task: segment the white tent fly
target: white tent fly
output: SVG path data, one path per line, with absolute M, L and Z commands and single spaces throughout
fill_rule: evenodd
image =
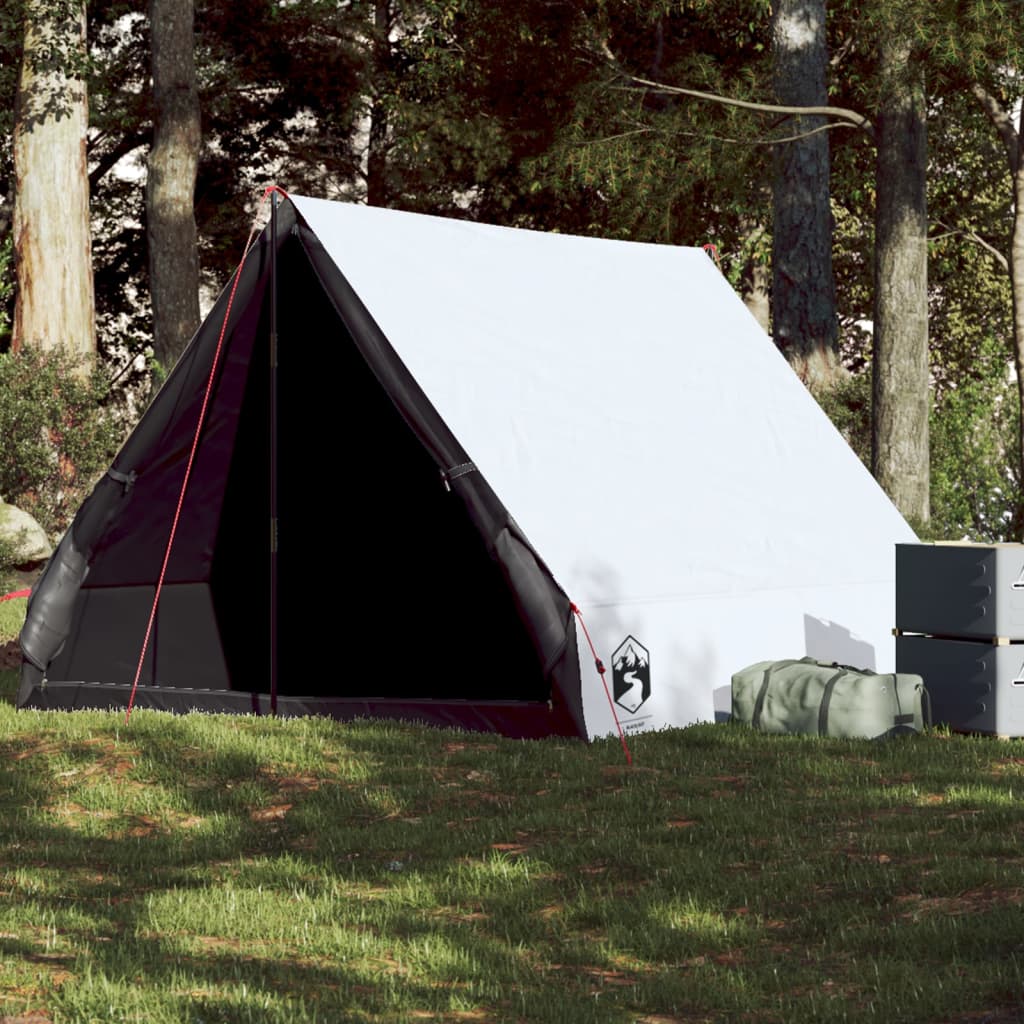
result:
M 915 540 L 913 533 L 702 249 L 597 239 L 491 226 L 293 196 L 293 201 L 428 396 L 581 613 L 618 698 L 615 709 L 625 730 L 687 725 L 728 709 L 730 674 L 755 661 L 808 655 L 883 671 L 893 669 L 895 543 Z M 614 719 L 585 641 L 579 644 L 586 723 L 592 736 L 615 731 Z M 633 658 L 648 662 L 646 673 L 629 672 Z

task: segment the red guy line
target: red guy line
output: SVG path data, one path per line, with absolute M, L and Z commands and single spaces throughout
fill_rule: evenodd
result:
M 628 766 L 632 764 L 632 759 L 619 718 L 615 710 L 614 704 L 606 680 L 606 669 L 598 655 L 585 623 L 581 612 L 578 606 L 570 602 L 570 607 L 573 613 L 577 616 L 593 656 L 596 669 L 599 673 L 625 755 Z
M 125 721 L 127 726 L 132 712 L 145 657 L 151 636 L 160 597 L 198 445 L 208 406 L 228 324 L 239 280 L 258 228 L 254 222 L 244 252 L 235 274 L 207 383 L 191 448 L 170 531 L 136 670 L 127 706 Z M 266 189 L 260 202 L 260 209 L 270 194 L 276 191 L 288 198 L 283 189 L 275 185 Z

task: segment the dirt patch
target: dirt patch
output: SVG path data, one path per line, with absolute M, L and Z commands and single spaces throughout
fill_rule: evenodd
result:
M 920 894 L 914 893 L 898 897 L 896 901 L 904 907 L 899 916 L 903 918 L 915 919 L 927 913 L 939 913 L 945 916 L 984 913 L 994 908 L 1000 908 L 1008 904 L 1019 906 L 1024 902 L 1024 890 L 1018 888 L 1003 890 L 982 888 L 967 891 L 953 897 L 925 897 Z
M 6 643 L 0 644 L 0 671 L 6 670 L 19 669 L 22 661 L 22 653 L 17 641 L 15 640 Z

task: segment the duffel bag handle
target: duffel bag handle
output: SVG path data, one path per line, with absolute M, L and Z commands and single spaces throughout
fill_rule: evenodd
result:
M 774 671 L 813 660 L 808 658 L 790 659 L 772 663 L 765 669 L 762 682 L 756 697 L 751 722 L 752 727 L 756 730 L 760 730 L 761 718 L 771 676 Z
M 859 671 L 845 666 L 833 666 L 839 668 L 839 671 L 829 678 L 825 685 L 819 709 L 818 734 L 823 737 L 828 735 L 828 717 L 830 704 L 837 682 L 850 671 Z

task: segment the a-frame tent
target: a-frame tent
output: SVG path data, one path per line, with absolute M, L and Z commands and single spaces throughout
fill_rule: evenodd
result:
M 711 720 L 734 671 L 756 660 L 809 655 L 891 669 L 895 544 L 915 537 L 703 251 L 534 232 L 291 196 L 275 216 L 70 528 L 33 593 L 21 640 L 24 657 L 19 707 L 126 707 L 213 365 L 212 387 L 135 696 L 137 707 L 404 718 L 523 736 L 609 734 L 619 720 L 627 731 Z M 607 699 L 590 643 L 607 671 Z

